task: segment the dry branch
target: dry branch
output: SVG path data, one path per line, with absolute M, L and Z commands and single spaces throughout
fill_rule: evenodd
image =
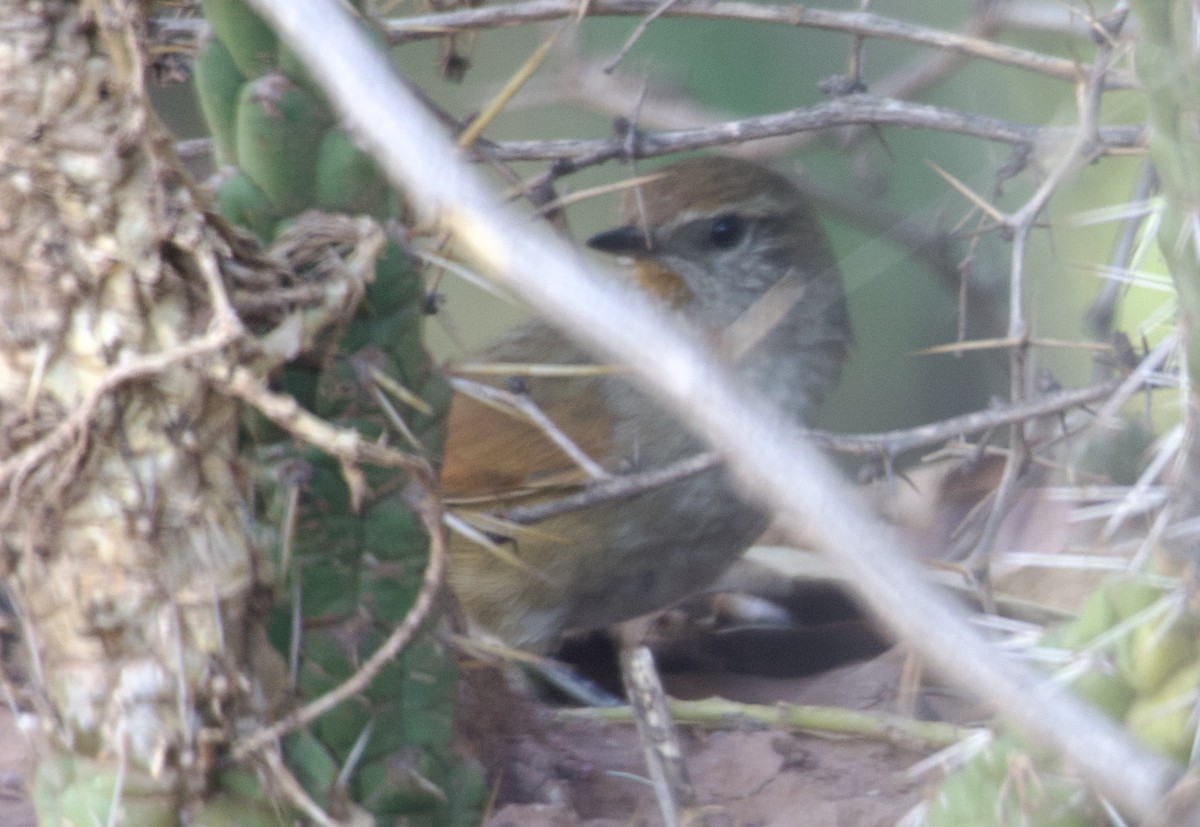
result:
M 1043 127 L 929 105 L 857 93 L 808 107 L 695 128 L 655 132 L 637 132 L 632 138 L 622 135 L 604 139 L 569 139 L 491 142 L 481 141 L 491 158 L 504 161 L 560 160 L 559 174 L 618 158 L 641 158 L 722 146 L 816 130 L 865 125 L 930 129 L 1017 146 L 1055 147 L 1069 143 L 1076 134 L 1075 128 Z M 1140 150 L 1144 146 L 1145 130 L 1140 126 L 1098 127 L 1094 149 L 1097 155 L 1112 151 Z
M 585 7 L 587 16 L 625 16 L 644 17 L 657 13 L 663 16 L 765 23 L 838 32 L 862 37 L 895 40 L 921 45 L 1031 71 L 1067 81 L 1076 81 L 1089 69 L 1075 62 L 1001 44 L 985 39 L 922 26 L 869 13 L 832 11 L 801 6 L 774 6 L 724 0 L 678 0 L 659 13 L 660 0 L 590 0 Z M 384 25 L 393 45 L 450 33 L 515 26 L 578 16 L 581 5 L 575 0 L 531 0 L 524 2 L 391 20 Z M 1122 72 L 1109 77 L 1106 88 L 1134 88 L 1137 84 L 1131 74 Z
M 1131 386 L 1127 380 L 1115 380 L 1087 387 L 1055 392 L 1012 406 L 975 412 L 912 428 L 874 434 L 842 434 L 820 431 L 809 432 L 808 437 L 817 445 L 844 454 L 891 459 L 907 451 L 933 447 L 957 438 L 1027 421 L 1038 417 L 1062 413 L 1076 407 L 1114 398 L 1119 394 L 1136 392 L 1137 385 Z M 531 524 L 562 514 L 589 508 L 604 502 L 624 499 L 699 473 L 720 463 L 717 453 L 706 452 L 667 466 L 629 474 L 613 476 L 587 484 L 578 492 L 529 505 L 512 507 L 499 515 L 504 521 L 514 524 Z

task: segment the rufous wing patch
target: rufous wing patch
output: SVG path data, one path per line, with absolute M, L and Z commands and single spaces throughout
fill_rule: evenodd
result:
M 496 409 L 462 393 L 456 393 L 452 399 L 448 423 L 445 456 L 440 477 L 443 495 L 453 498 L 503 498 L 510 493 L 555 486 L 577 486 L 586 479 L 585 475 L 543 431 L 518 414 Z M 543 412 L 590 457 L 602 463 L 610 450 L 613 424 L 606 414 L 581 396 L 556 399 L 552 405 L 542 404 Z

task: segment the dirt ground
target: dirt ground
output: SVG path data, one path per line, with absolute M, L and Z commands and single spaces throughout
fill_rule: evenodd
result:
M 906 778 L 903 771 L 917 756 L 878 743 L 817 741 L 808 737 L 765 732 L 723 732 L 687 739 L 688 765 L 701 802 L 714 805 L 724 824 L 764 827 L 880 827 L 893 824 L 922 799 L 920 784 Z M 591 758 L 589 772 L 569 782 L 568 800 L 552 804 L 506 804 L 486 822 L 491 827 L 616 827 L 622 825 L 657 825 L 662 823 L 648 787 L 638 778 L 645 773 L 638 744 L 630 728 L 609 727 L 582 731 L 577 728 L 562 731 L 566 755 L 580 761 L 585 754 Z
M 939 775 L 914 777 L 909 771 L 929 753 L 867 738 L 835 738 L 778 729 L 750 729 L 733 725 L 719 732 L 683 728 L 684 754 L 699 801 L 723 824 L 753 827 L 890 827 L 919 804 L 937 784 Z M 662 823 L 646 775 L 641 746 L 633 725 L 561 720 L 543 707 L 529 706 L 515 714 L 520 698 L 493 699 L 487 705 L 506 710 L 502 722 L 473 710 L 467 711 L 497 739 L 487 759 L 494 776 L 500 778 L 497 809 L 487 822 L 488 827 L 653 827 Z M 691 699 L 716 695 L 749 703 L 817 704 L 864 710 L 895 712 L 903 658 L 890 652 L 871 661 L 803 679 L 766 679 L 734 674 L 691 673 L 666 676 L 667 690 L 675 697 Z M 927 715 L 965 720 L 972 716 L 968 705 L 930 696 L 918 704 Z M 495 680 L 487 683 L 496 692 Z

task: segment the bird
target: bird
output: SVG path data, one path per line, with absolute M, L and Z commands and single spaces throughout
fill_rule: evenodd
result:
M 456 392 L 451 402 L 440 480 L 443 495 L 477 530 L 450 534 L 449 583 L 475 629 L 512 646 L 537 651 L 551 647 L 564 632 L 603 628 L 661 610 L 711 585 L 767 527 L 771 515 L 742 496 L 730 473 L 718 466 L 627 498 L 606 501 L 529 525 L 508 525 L 503 514 L 515 507 L 543 501 L 587 485 L 589 462 L 574 461 L 542 426 L 471 393 Z M 808 423 L 838 380 L 853 339 L 842 280 L 832 248 L 808 200 L 789 177 L 756 162 L 708 155 L 664 165 L 624 196 L 620 224 L 587 240 L 593 250 L 632 261 L 632 281 L 710 346 L 713 360 L 724 360 L 742 380 L 801 424 Z M 514 371 L 492 381 L 502 395 L 519 398 L 549 419 L 601 473 L 616 475 L 662 468 L 707 450 L 705 442 L 634 383 L 623 370 L 604 365 L 548 321 L 535 319 L 506 333 L 479 357 Z M 557 365 L 556 375 L 542 375 L 521 365 Z

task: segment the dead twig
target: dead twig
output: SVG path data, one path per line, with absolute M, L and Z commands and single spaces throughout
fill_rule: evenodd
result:
M 1103 140 L 1100 136 L 1099 113 L 1106 77 L 1118 51 L 1110 40 L 1102 40 L 1099 46 L 1096 60 L 1080 82 L 1078 92 L 1079 121 L 1070 145 L 1031 197 L 1014 213 L 999 216 L 999 221 L 1013 234 L 1009 286 L 1010 296 L 1007 340 L 1027 343 L 1009 350 L 1010 401 L 1018 405 L 1026 396 L 1031 384 L 1027 366 L 1029 331 L 1026 315 L 1025 263 L 1029 238 L 1049 200 L 1065 183 L 1096 157 Z M 992 500 L 992 506 L 978 540 L 964 564 L 965 568 L 980 583 L 986 602 L 990 593 L 988 568 L 991 552 L 1003 521 L 1015 497 L 1020 479 L 1031 453 L 1024 423 L 1018 422 L 1010 429 L 1008 457 Z
M 1014 406 L 974 412 L 913 428 L 873 434 L 841 434 L 823 431 L 810 431 L 806 434 L 812 442 L 828 450 L 849 455 L 894 457 L 908 451 L 940 445 L 950 440 L 1039 417 L 1058 413 L 1109 398 L 1128 384 L 1118 379 L 1084 388 L 1053 392 Z M 504 522 L 519 525 L 529 525 L 563 514 L 587 509 L 603 503 L 625 499 L 708 470 L 720 464 L 720 456 L 714 452 L 705 452 L 662 467 L 628 474 L 616 475 L 586 484 L 578 492 L 529 505 L 504 510 L 501 515 Z
M 984 38 L 937 29 L 863 12 L 843 12 L 797 6 L 771 6 L 731 0 L 678 0 L 660 14 L 666 16 L 768 23 L 838 32 L 860 37 L 894 40 L 922 45 L 1022 69 L 1073 82 L 1091 69 L 1075 62 L 1001 44 Z M 383 24 L 392 45 L 458 32 L 524 25 L 575 16 L 579 5 L 573 0 L 529 0 L 525 2 L 389 20 Z M 660 6 L 662 0 L 590 0 L 587 11 L 589 16 L 648 16 Z M 1120 72 L 1109 76 L 1106 88 L 1136 88 L 1137 82 L 1130 73 Z
M 263 380 L 245 368 L 237 368 L 227 372 L 222 368 L 214 368 L 207 373 L 209 381 L 226 393 L 250 405 L 274 423 L 290 433 L 303 443 L 315 447 L 336 458 L 344 465 L 370 464 L 382 467 L 402 469 L 417 473 L 428 472 L 429 465 L 424 459 L 366 439 L 356 430 L 339 428 L 306 410 L 291 395 L 275 393 L 267 389 Z
M 929 105 L 865 94 L 844 96 L 812 106 L 690 129 L 638 133 L 631 152 L 638 159 L 794 134 L 798 132 L 847 126 L 870 125 L 931 129 L 1018 146 L 1052 146 L 1069 141 L 1076 131 L 1069 128 L 1043 127 Z M 480 142 L 494 159 L 506 161 L 557 160 L 559 175 L 630 155 L 627 135 L 601 139 L 570 139 Z M 1147 133 L 1142 125 L 1098 128 L 1094 153 L 1143 150 Z

